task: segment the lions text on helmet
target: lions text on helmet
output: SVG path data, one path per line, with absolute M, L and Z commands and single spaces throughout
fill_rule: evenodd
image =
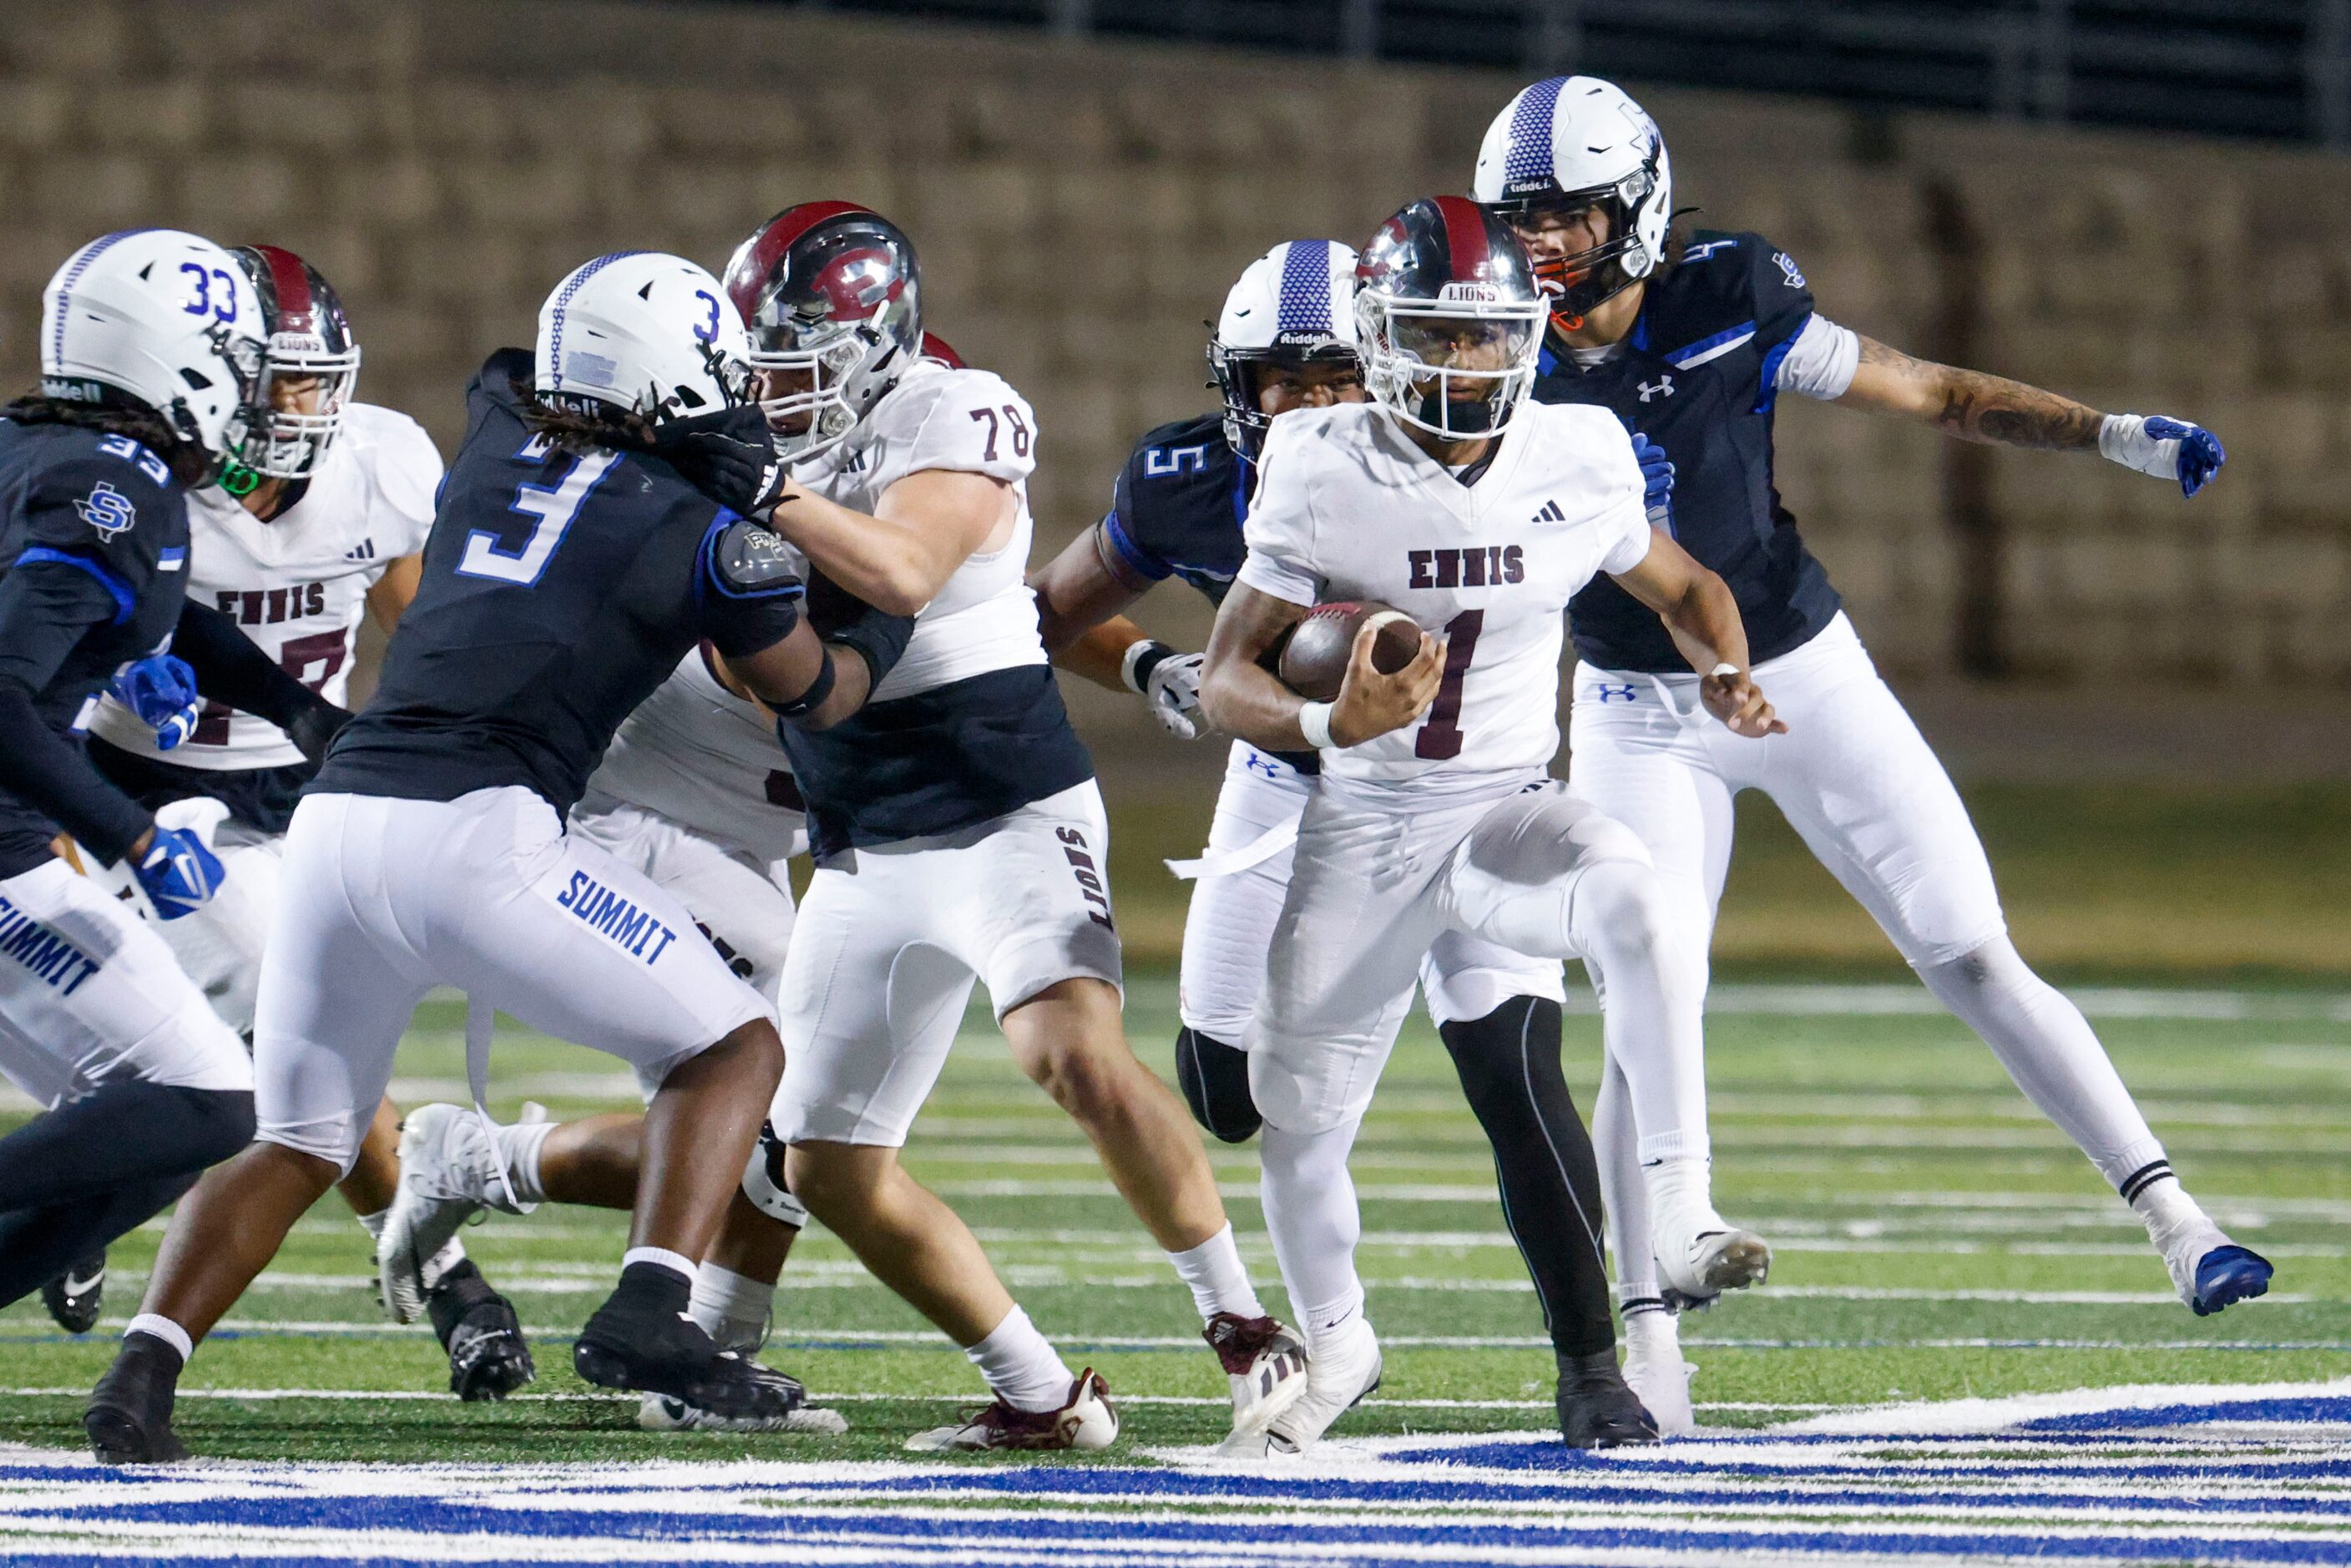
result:
M 1501 432 L 1533 383 L 1546 308 L 1525 254 L 1503 222 L 1463 197 L 1440 196 L 1414 203 L 1390 218 L 1366 247 L 1357 267 L 1355 315 L 1365 383 L 1372 398 L 1407 425 L 1449 444 L 1476 442 Z
M 183 465 L 198 480 L 212 477 L 241 453 L 263 420 L 264 311 L 246 271 L 227 250 L 200 236 L 172 229 L 141 229 L 109 234 L 80 247 L 57 269 L 44 290 L 41 338 L 42 395 L 56 402 L 147 413 L 159 419 L 188 457 Z

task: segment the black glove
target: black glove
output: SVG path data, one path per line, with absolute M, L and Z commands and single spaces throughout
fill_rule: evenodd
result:
M 747 516 L 759 509 L 780 476 L 781 466 L 764 413 L 755 405 L 746 405 L 685 419 L 666 421 L 653 429 L 653 454 L 670 463 L 684 478 L 717 503 Z
M 285 726 L 287 736 L 313 765 L 322 762 L 333 739 L 354 716 L 351 712 L 323 699 L 319 699 Z

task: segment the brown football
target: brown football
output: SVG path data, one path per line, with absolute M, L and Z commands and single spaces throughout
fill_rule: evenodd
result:
M 1384 674 L 1399 672 L 1418 653 L 1422 631 L 1408 616 L 1382 602 L 1365 601 L 1334 601 L 1315 607 L 1295 628 L 1281 653 L 1278 674 L 1286 685 L 1310 701 L 1329 701 L 1337 698 L 1359 630 L 1375 618 L 1381 618 L 1372 654 L 1374 666 Z

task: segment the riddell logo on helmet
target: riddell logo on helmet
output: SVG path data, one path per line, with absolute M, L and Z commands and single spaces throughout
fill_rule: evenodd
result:
M 1501 297 L 1499 289 L 1491 284 L 1466 281 L 1448 281 L 1439 289 L 1439 300 L 1489 303 L 1499 302 Z

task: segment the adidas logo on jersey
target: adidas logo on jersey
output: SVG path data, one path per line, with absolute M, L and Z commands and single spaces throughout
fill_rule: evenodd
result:
M 360 544 L 346 552 L 344 559 L 355 561 L 370 560 L 376 558 L 376 549 L 373 539 L 370 538 L 362 540 Z
M 1535 524 L 1565 522 L 1567 517 L 1555 499 L 1547 499 L 1543 506 L 1531 520 Z

